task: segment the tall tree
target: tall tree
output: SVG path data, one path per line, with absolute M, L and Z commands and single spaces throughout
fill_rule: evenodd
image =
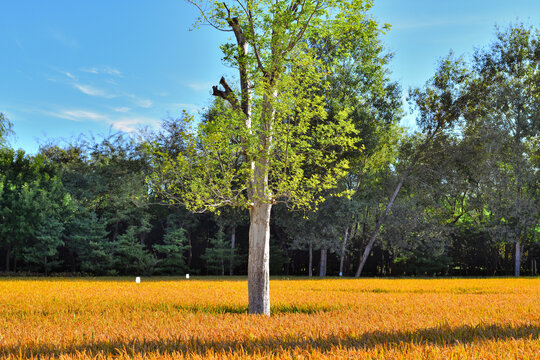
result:
M 402 187 L 410 172 L 425 155 L 429 153 L 429 148 L 445 131 L 453 128 L 459 119 L 466 104 L 467 97 L 463 91 L 469 77 L 469 72 L 462 58 L 456 59 L 451 52 L 447 57 L 441 60 L 433 78 L 428 81 L 423 89 L 411 89 L 409 95 L 418 112 L 417 123 L 422 132 L 422 139 L 419 145 L 413 148 L 408 160 L 398 164 L 401 174 L 387 203 L 379 217 L 361 257 L 355 276 L 360 276 L 370 253 L 382 227 L 390 213 L 393 205 Z
M 475 54 L 473 63 L 476 76 L 470 86 L 469 91 L 473 99 L 467 115 L 467 130 L 469 134 L 486 134 L 484 149 L 490 153 L 490 176 L 486 180 L 484 190 L 492 196 L 486 197 L 491 215 L 493 234 L 506 239 L 515 244 L 515 277 L 520 275 L 521 261 L 524 245 L 534 232 L 540 217 L 540 209 L 536 200 L 537 171 L 532 164 L 533 154 L 539 150 L 527 146 L 540 135 L 540 31 L 519 23 L 503 30 L 497 28 L 496 39 L 488 48 L 479 50 Z
M 310 47 L 306 39 L 315 38 L 315 34 L 331 35 L 342 53 L 348 53 L 358 37 L 369 37 L 380 30 L 376 22 L 365 15 L 371 6 L 371 2 L 334 0 L 296 1 L 245 1 L 205 4 L 193 1 L 201 10 L 201 21 L 209 23 L 220 30 L 233 32 L 235 42 L 222 46 L 225 61 L 237 69 L 239 77 L 239 89 L 233 89 L 223 76 L 220 81 L 221 88 L 213 86 L 213 94 L 224 101 L 219 115 L 207 123 L 199 125 L 197 131 L 186 134 L 186 152 L 175 158 L 159 153 L 157 163 L 159 169 L 150 180 L 162 189 L 175 195 L 192 210 L 214 210 L 221 206 L 228 205 L 247 207 L 250 211 L 248 276 L 249 312 L 270 315 L 269 278 L 270 217 L 272 205 L 283 200 L 294 206 L 309 206 L 323 200 L 319 193 L 336 185 L 338 179 L 346 174 L 348 160 L 338 158 L 339 152 L 353 148 L 355 131 L 346 111 L 342 111 L 328 122 L 321 90 L 326 85 L 325 73 L 331 71 Z

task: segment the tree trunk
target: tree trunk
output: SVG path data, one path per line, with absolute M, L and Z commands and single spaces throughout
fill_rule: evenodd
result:
M 229 263 L 229 275 L 232 276 L 233 274 L 234 261 L 235 243 L 235 231 L 236 227 L 234 226 L 232 227 L 231 240 L 230 260 Z
M 341 245 L 340 261 L 339 272 L 339 276 L 343 276 L 343 270 L 344 262 L 346 247 L 348 239 L 349 231 L 349 226 L 346 226 L 345 232 L 343 238 L 342 247 Z
M 386 219 L 393 204 L 408 174 L 416 162 L 413 162 L 406 170 L 400 179 L 389 201 L 385 210 L 382 215 L 379 219 L 371 235 L 368 243 L 360 259 L 360 263 L 357 270 L 355 277 L 359 277 L 361 274 L 368 257 L 371 252 L 373 246 L 381 227 Z
M 313 250 L 312 241 L 310 241 L 309 244 L 309 254 L 308 271 L 308 276 L 311 277 L 312 277 L 312 270 L 313 254 Z
M 521 260 L 523 248 L 520 240 L 518 240 L 515 245 L 515 265 L 514 276 L 518 277 L 520 276 Z
M 321 254 L 319 270 L 319 275 L 320 277 L 324 277 L 326 276 L 327 264 L 327 249 L 321 249 Z
M 537 275 L 537 262 L 535 258 L 532 258 L 531 261 L 531 267 L 532 275 L 535 276 Z
M 192 256 L 192 242 L 190 233 L 186 231 L 186 236 L 188 240 L 189 249 L 188 256 L 187 267 L 188 269 L 191 268 Z
M 6 249 L 6 255 L 5 259 L 6 265 L 5 271 L 8 272 L 9 272 L 10 268 L 10 264 L 11 250 L 11 246 L 9 243 Z
M 249 314 L 259 314 L 270 315 L 269 280 L 269 258 L 270 226 L 271 204 L 259 201 L 255 201 L 250 211 L 249 248 L 248 271 Z

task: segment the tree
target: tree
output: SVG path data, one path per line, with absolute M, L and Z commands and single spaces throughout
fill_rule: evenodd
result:
M 6 118 L 4 114 L 0 112 L 0 146 L 4 146 L 5 144 L 5 137 L 11 133 L 12 131 L 12 123 Z
M 403 164 L 397 164 L 400 168 L 404 165 L 401 175 L 382 213 L 379 217 L 361 257 L 355 276 L 359 277 L 382 227 L 387 218 L 400 190 L 411 171 L 428 151 L 430 145 L 436 141 L 439 136 L 444 135 L 445 130 L 452 129 L 461 116 L 463 109 L 466 105 L 467 97 L 463 91 L 469 77 L 469 73 L 462 58 L 455 59 L 451 52 L 447 57 L 441 60 L 433 78 L 428 81 L 423 89 L 411 89 L 409 95 L 418 111 L 417 123 L 423 133 L 423 138 L 418 146 L 413 149 L 408 161 Z
M 226 242 L 224 233 L 221 228 L 217 233 L 215 237 L 209 239 L 209 244 L 210 246 L 206 248 L 203 258 L 206 262 L 209 272 L 223 276 L 225 273 L 225 266 L 229 259 L 230 253 L 230 245 Z
M 467 135 L 477 136 L 486 135 L 483 149 L 489 153 L 490 169 L 489 176 L 484 179 L 484 191 L 489 194 L 486 198 L 490 216 L 492 234 L 501 240 L 508 241 L 515 244 L 515 277 L 520 275 L 521 261 L 524 245 L 532 240 L 540 215 L 537 199 L 538 174 L 532 162 L 538 146 L 531 148 L 527 144 L 533 144 L 540 134 L 540 31 L 520 24 L 508 27 L 506 30 L 496 29 L 496 39 L 488 48 L 479 50 L 475 54 L 473 63 L 475 76 L 468 90 L 472 99 L 467 114 Z
M 186 230 L 183 228 L 178 226 L 178 218 L 174 214 L 169 216 L 167 223 L 167 227 L 163 239 L 163 244 L 154 244 L 153 249 L 161 256 L 157 261 L 156 271 L 169 274 L 177 274 L 186 270 L 187 267 L 184 253 L 188 248 L 186 234 Z
M 77 260 L 80 264 L 80 270 L 87 273 L 102 275 L 112 275 L 116 272 L 113 269 L 114 262 L 113 253 L 113 245 L 108 238 L 109 234 L 106 229 L 106 221 L 98 217 L 96 213 L 80 206 L 74 213 L 66 226 L 67 234 L 65 235 L 67 248 L 75 253 Z
M 193 211 L 215 210 L 226 205 L 245 207 L 250 210 L 248 277 L 249 313 L 270 315 L 269 279 L 270 214 L 273 204 L 282 201 L 294 207 L 310 207 L 324 201 L 319 192 L 332 188 L 347 173 L 348 161 L 337 156 L 343 151 L 353 149 L 355 144 L 355 130 L 345 110 L 328 119 L 321 90 L 326 86 L 326 73 L 333 71 L 317 55 L 306 40 L 321 35 L 331 35 L 342 54 L 348 54 L 357 38 L 375 36 L 380 30 L 376 22 L 365 15 L 372 3 L 360 1 L 331 0 L 278 2 L 245 0 L 233 4 L 215 3 L 204 9 L 203 3 L 193 2 L 201 11 L 201 21 L 209 23 L 220 30 L 233 32 L 235 43 L 223 44 L 224 60 L 238 70 L 240 87 L 234 90 L 223 76 L 220 81 L 221 88 L 213 86 L 213 95 L 223 101 L 217 103 L 221 112 L 211 121 L 200 124 L 195 130 L 185 133 L 186 151 L 174 158 L 158 151 L 154 159 L 157 170 L 150 179 L 156 190 L 169 193 L 172 201 L 182 202 Z M 193 119 L 185 114 L 184 119 L 189 123 Z

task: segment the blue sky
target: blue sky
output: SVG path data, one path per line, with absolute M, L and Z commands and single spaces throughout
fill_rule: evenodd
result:
M 15 137 L 11 137 L 11 145 L 35 154 L 39 145 L 54 139 L 70 140 L 82 133 L 97 135 L 120 131 L 130 132 L 141 126 L 157 126 L 163 117 L 179 115 L 182 109 L 196 113 L 211 102 L 210 89 L 223 76 L 232 71 L 221 64 L 219 46 L 228 36 L 209 27 L 189 31 L 197 15 L 197 10 L 183 0 L 144 1 L 140 0 L 44 1 L 36 0 L 0 1 L 0 109 L 14 124 Z M 505 27 L 512 22 L 521 21 L 536 26 L 540 25 L 540 0 L 475 0 L 435 1 L 376 0 L 371 13 L 381 22 L 391 23 L 393 29 L 383 38 L 388 48 L 396 54 L 391 66 L 393 77 L 405 88 L 422 85 L 432 74 L 437 61 L 452 49 L 458 54 L 471 54 L 475 47 L 487 46 L 493 37 L 495 24 Z

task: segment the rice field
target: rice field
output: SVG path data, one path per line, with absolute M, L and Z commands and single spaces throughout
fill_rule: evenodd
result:
M 37 358 L 85 359 L 134 358 L 157 359 L 182 358 L 201 359 L 244 358 L 301 359 L 540 359 L 540 278 L 468 279 L 276 279 L 271 281 L 272 317 L 247 315 L 247 281 L 243 278 L 182 279 L 178 278 L 145 278 L 137 285 L 134 278 L 82 279 L 44 279 L 0 278 L 0 358 L 5 359 Z

